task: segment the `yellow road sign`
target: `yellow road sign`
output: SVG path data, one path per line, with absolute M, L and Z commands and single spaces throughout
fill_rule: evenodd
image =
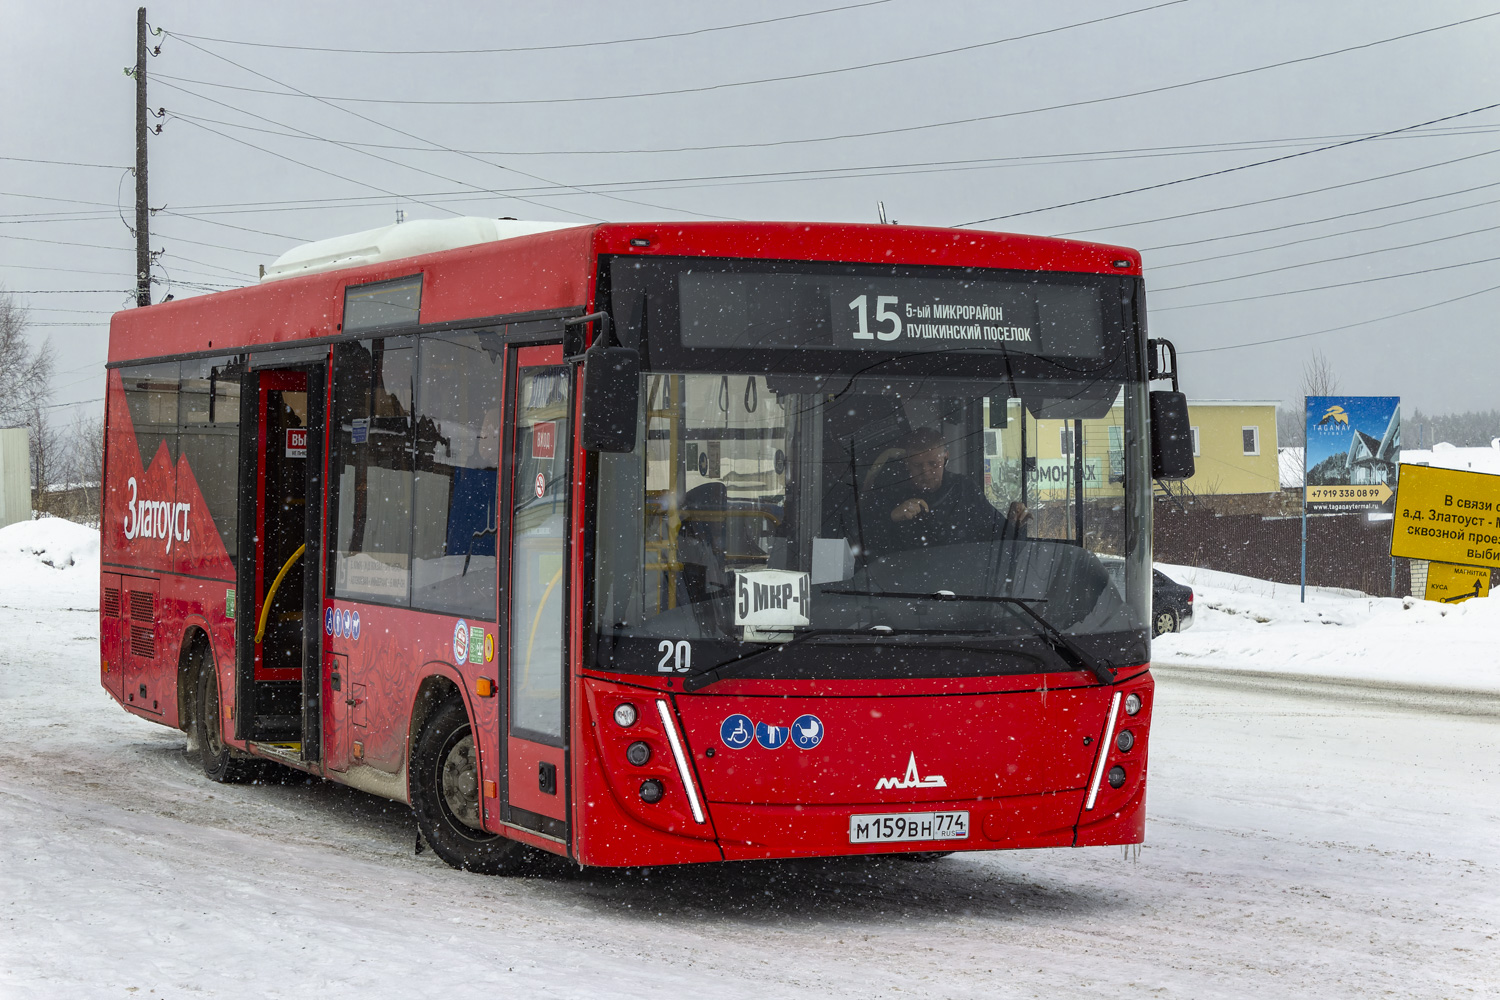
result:
M 1426 581 L 1425 600 L 1447 603 L 1458 603 L 1476 597 L 1487 597 L 1489 593 L 1491 570 L 1484 567 L 1454 565 L 1434 562 L 1429 564 Z
M 1388 485 L 1382 483 L 1366 485 L 1306 486 L 1306 502 L 1310 505 L 1333 503 L 1364 502 L 1382 504 L 1391 497 L 1392 491 Z
M 1500 476 L 1402 464 L 1397 489 L 1391 551 L 1393 556 L 1447 563 L 1500 567 Z

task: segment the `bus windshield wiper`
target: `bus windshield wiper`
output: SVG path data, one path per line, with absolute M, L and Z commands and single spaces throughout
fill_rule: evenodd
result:
M 871 628 L 817 628 L 796 632 L 790 640 L 765 648 L 756 650 L 706 669 L 687 675 L 683 681 L 683 690 L 690 693 L 725 679 L 742 669 L 768 656 L 776 654 L 790 646 L 812 638 L 833 635 L 870 637 L 875 636 L 919 634 L 953 635 L 954 630 L 897 630 L 882 625 Z
M 1102 684 L 1114 684 L 1116 677 L 1115 671 L 1107 661 L 1096 659 L 1053 625 L 1030 605 L 1046 600 L 999 596 L 980 596 L 958 595 L 946 590 L 928 594 L 914 593 L 823 589 L 824 595 L 861 596 L 881 598 L 998 604 L 1008 608 L 1016 609 L 1027 617 L 1037 631 L 1066 662 L 1092 673 Z

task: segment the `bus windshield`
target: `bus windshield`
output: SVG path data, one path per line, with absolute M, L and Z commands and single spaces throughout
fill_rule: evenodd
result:
M 652 372 L 645 375 L 635 452 L 598 456 L 594 665 L 611 671 L 689 673 L 774 648 L 786 655 L 759 658 L 756 676 L 848 676 L 977 674 L 1074 669 L 1039 641 L 1037 622 L 1014 605 L 1019 600 L 1091 654 L 1115 663 L 1145 661 L 1150 579 L 1146 560 L 1150 469 L 1143 446 L 1145 386 L 1128 381 L 1102 379 L 1073 381 L 921 376 Z

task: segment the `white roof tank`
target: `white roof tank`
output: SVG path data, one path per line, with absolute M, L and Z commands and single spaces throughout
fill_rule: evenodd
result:
M 476 217 L 461 217 L 441 220 L 414 220 L 357 233 L 307 243 L 287 251 L 263 271 L 262 282 L 371 264 L 456 248 L 575 227 L 579 224 Z

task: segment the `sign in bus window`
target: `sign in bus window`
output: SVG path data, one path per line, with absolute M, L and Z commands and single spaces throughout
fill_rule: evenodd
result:
M 562 711 L 566 517 L 568 494 L 569 387 L 566 367 L 522 368 L 517 379 L 513 504 L 512 596 L 509 622 L 512 730 L 551 741 L 562 738 Z

